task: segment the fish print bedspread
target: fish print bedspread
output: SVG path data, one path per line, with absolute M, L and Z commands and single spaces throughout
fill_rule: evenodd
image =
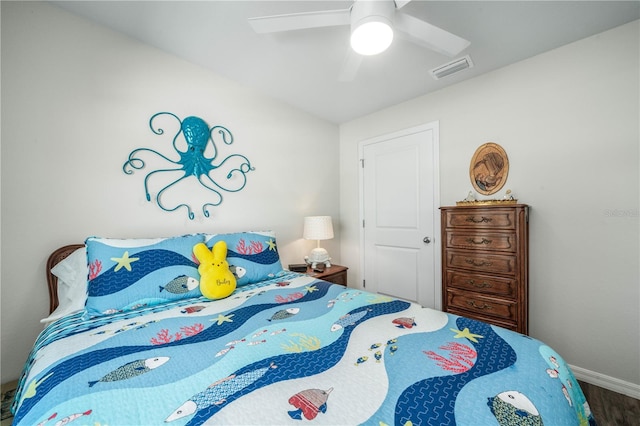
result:
M 573 425 L 595 423 L 583 395 L 571 371 L 555 351 L 538 340 L 494 326 L 384 296 L 336 285 L 299 274 L 287 274 L 277 279 L 237 289 L 229 298 L 216 301 L 199 298 L 84 321 L 79 314 L 54 322 L 41 333 L 28 360 L 14 406 L 15 424 L 56 426 L 69 424 L 113 425 L 287 424 L 378 425 Z

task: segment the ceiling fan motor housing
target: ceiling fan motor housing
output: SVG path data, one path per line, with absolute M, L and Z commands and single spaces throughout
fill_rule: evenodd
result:
M 393 0 L 381 1 L 358 0 L 354 2 L 351 11 L 351 46 L 358 53 L 364 55 L 374 55 L 380 53 L 388 48 L 393 39 L 393 25 L 395 10 L 395 4 Z

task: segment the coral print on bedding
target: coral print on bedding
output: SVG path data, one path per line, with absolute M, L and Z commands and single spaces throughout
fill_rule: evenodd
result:
M 171 238 L 143 239 L 115 239 L 91 237 L 86 240 L 88 268 L 88 293 L 86 309 L 89 316 L 97 316 L 132 310 L 176 300 L 201 296 L 197 264 L 192 252 L 194 245 L 205 240 L 203 235 L 187 235 Z
M 262 232 L 244 232 L 224 234 L 206 235 L 204 240 L 210 249 L 218 241 L 225 241 L 227 245 L 227 259 L 232 273 L 236 276 L 237 286 L 241 286 L 271 279 L 282 271 L 275 234 L 272 230 Z

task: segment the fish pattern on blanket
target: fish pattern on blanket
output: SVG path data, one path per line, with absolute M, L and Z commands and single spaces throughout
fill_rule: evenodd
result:
M 86 424 L 170 424 L 175 426 L 208 424 L 255 423 L 299 424 L 303 421 L 372 425 L 389 424 L 486 424 L 512 416 L 534 418 L 542 423 L 587 424 L 594 419 L 579 389 L 568 392 L 563 388 L 572 376 L 564 361 L 553 351 L 553 365 L 559 364 L 565 383 L 549 375 L 549 350 L 539 351 L 545 344 L 526 336 L 477 321 L 421 307 L 413 303 L 328 283 L 296 273 L 238 289 L 228 298 L 216 301 L 198 297 L 99 318 L 68 317 L 50 325 L 39 337 L 26 364 L 14 405 L 14 425 L 34 425 L 54 419 L 79 419 Z M 517 395 L 524 403 L 508 406 L 501 402 L 510 395 Z M 362 404 L 363 395 L 375 402 Z

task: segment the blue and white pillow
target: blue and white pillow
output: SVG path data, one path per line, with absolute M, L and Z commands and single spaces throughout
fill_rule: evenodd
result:
M 168 238 L 146 239 L 116 239 L 91 237 L 86 240 L 88 268 L 88 284 L 86 309 L 89 316 L 96 316 L 131 310 L 176 300 L 200 296 L 198 266 L 192 253 L 194 245 L 205 241 L 202 234 Z
M 205 244 L 211 249 L 216 242 L 223 240 L 227 245 L 227 259 L 232 273 L 236 276 L 237 286 L 241 286 L 271 279 L 277 276 L 282 270 L 276 240 L 275 233 L 271 231 L 263 232 L 244 232 L 224 234 L 205 235 Z

